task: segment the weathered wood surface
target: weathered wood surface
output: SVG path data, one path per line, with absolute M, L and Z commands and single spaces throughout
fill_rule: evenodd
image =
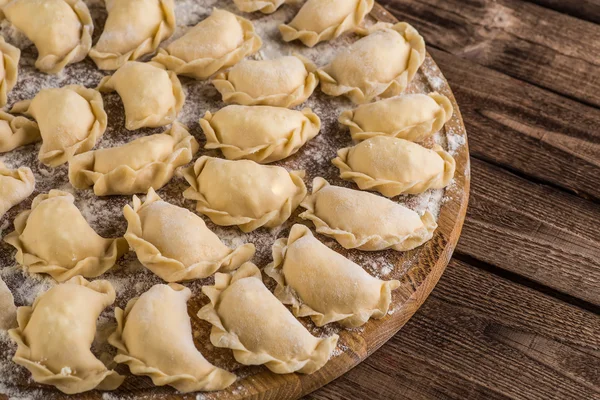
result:
M 600 26 L 521 0 L 418 0 L 386 0 L 381 2 L 399 19 L 413 24 L 426 39 L 429 45 L 441 49 L 512 76 L 567 96 L 600 106 L 600 80 L 597 73 L 600 62 L 597 56 L 600 52 Z M 568 1 L 563 3 L 580 3 Z
M 516 399 L 531 400 L 600 399 L 600 317 L 537 292 L 458 261 L 452 261 L 432 294 L 419 311 L 398 334 L 376 353 L 353 370 L 330 385 L 305 398 L 315 400 L 404 399 L 408 400 L 427 399 Z
M 592 105 L 600 103 L 600 26 L 563 15 L 551 10 L 521 1 L 461 0 L 444 1 L 434 0 L 390 0 L 382 2 L 400 19 L 410 22 L 424 35 L 433 56 L 441 66 L 461 106 L 470 136 L 471 154 L 539 180 L 551 183 L 596 199 L 600 199 L 600 187 L 597 178 L 600 173 L 600 131 L 596 128 L 600 122 L 600 110 Z M 509 15 L 512 22 L 505 27 L 490 16 Z M 488 31 L 516 30 L 511 35 L 493 34 Z M 514 50 L 518 42 L 531 47 Z M 530 44 L 545 41 L 548 46 Z M 589 103 L 593 106 L 585 106 L 582 102 Z
M 513 272 L 551 288 L 600 306 L 600 228 L 600 205 L 550 187 L 536 184 L 482 161 L 473 159 L 471 197 L 467 217 L 457 252 L 467 255 L 496 267 Z
M 596 199 L 600 199 L 600 186 L 597 181 L 600 174 L 600 125 L 600 109 L 585 105 L 510 77 L 498 72 L 445 52 L 431 49 L 431 54 L 439 63 L 454 91 L 462 111 L 469 136 L 471 155 L 494 163 L 532 178 L 553 184 Z
M 525 0 L 544 7 L 576 17 L 578 18 L 596 23 L 600 23 L 600 0 Z
M 470 263 L 453 260 L 427 302 L 399 333 L 370 358 L 334 382 L 305 398 L 313 400 L 404 399 L 416 400 L 443 399 L 600 399 L 600 252 L 600 106 L 600 77 L 599 26 L 589 22 L 600 22 L 600 0 L 563 1 L 559 0 L 382 0 L 389 12 L 415 26 L 425 37 L 431 53 L 453 88 L 467 127 L 472 158 L 472 186 L 470 206 L 456 256 Z

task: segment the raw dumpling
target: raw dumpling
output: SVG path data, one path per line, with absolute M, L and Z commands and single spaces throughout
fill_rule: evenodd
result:
M 246 159 L 261 163 L 269 163 L 284 159 L 295 153 L 307 142 L 316 136 L 319 132 L 321 125 L 320 118 L 308 108 L 301 111 L 291 110 L 285 108 L 265 106 L 247 106 L 231 105 L 217 111 L 214 115 L 207 111 L 204 117 L 200 120 L 200 124 L 207 138 L 206 149 L 220 149 L 225 157 L 231 160 Z
M 197 211 L 209 217 L 215 224 L 223 226 L 238 225 L 243 232 L 250 232 L 262 226 L 269 228 L 277 227 L 287 220 L 306 195 L 307 191 L 303 181 L 304 171 L 288 171 L 281 167 L 261 165 L 251 161 L 231 161 L 203 156 L 196 161 L 195 165 L 184 170 L 184 177 L 191 186 L 183 194 L 185 198 L 197 201 Z
M 212 82 L 222 96 L 224 102 L 228 104 L 233 103 L 245 105 L 265 105 L 292 108 L 306 101 L 311 95 L 318 84 L 315 72 L 316 66 L 306 58 L 298 55 L 292 55 L 270 60 L 245 60 L 226 72 L 218 74 Z
M 237 6 L 240 11 L 249 13 L 259 11 L 266 14 L 270 14 L 274 12 L 282 5 L 287 2 L 290 2 L 290 0 L 234 0 L 235 5 Z
M 202 219 L 188 210 L 165 202 L 150 188 L 144 204 L 136 195 L 133 199 L 133 208 L 126 204 L 124 214 L 128 224 L 126 239 L 142 264 L 166 281 L 173 282 L 209 277 L 217 271 L 229 272 L 235 269 L 253 257 L 256 248 L 251 243 L 243 245 L 234 250 L 223 244 L 217 235 L 210 231 Z
M 11 291 L 0 276 L 0 331 L 4 331 L 8 330 L 17 326 L 17 320 L 16 318 L 17 308 L 14 303 L 14 298 Z
M 14 206 L 20 203 L 32 194 L 35 187 L 35 179 L 33 173 L 30 168 L 24 167 L 14 170 L 8 169 L 1 160 L 0 163 L 0 220 L 8 210 Z
M 116 307 L 115 314 L 118 325 L 117 329 L 108 339 L 109 343 L 118 349 L 118 353 L 114 360 L 118 363 L 126 363 L 133 374 L 149 376 L 156 386 L 170 385 L 181 392 L 208 391 L 221 390 L 231 385 L 236 379 L 235 375 L 209 363 L 195 347 L 192 332 L 192 328 L 186 305 L 191 296 L 191 290 L 181 285 L 172 283 L 168 285 L 157 284 L 139 297 L 129 301 L 125 310 Z
M 110 282 L 103 280 L 89 282 L 81 276 L 75 276 L 65 283 L 55 286 L 37 298 L 31 307 L 19 307 L 17 311 L 18 327 L 9 331 L 10 337 L 19 345 L 12 361 L 27 368 L 36 382 L 55 386 L 64 393 L 75 394 L 95 389 L 100 390 L 114 390 L 123 382 L 124 377 L 107 368 L 90 350 L 96 331 L 96 322 L 101 312 L 115 301 L 115 292 Z
M 60 88 L 52 88 L 42 89 L 33 99 L 19 102 L 14 105 L 11 112 L 20 113 L 33 117 L 37 122 L 43 142 L 39 154 L 39 160 L 46 165 L 55 167 L 65 163 L 74 155 L 90 150 L 105 131 L 107 124 L 107 115 L 105 111 L 101 94 L 97 90 L 89 89 L 79 85 L 71 85 Z
M 432 214 L 428 211 L 421 217 L 415 212 L 399 204 L 374 194 L 330 185 L 325 179 L 318 177 L 313 180 L 313 192 L 300 205 L 308 210 L 304 212 L 299 217 L 312 221 L 315 225 L 317 232 L 334 238 L 346 249 L 356 248 L 367 251 L 377 251 L 391 248 L 397 251 L 405 251 L 413 249 L 430 240 L 437 225 Z
M 246 263 L 232 274 L 215 274 L 215 286 L 203 286 L 202 291 L 210 298 L 210 303 L 202 308 L 198 313 L 199 318 L 207 321 L 213 325 L 210 337 L 213 346 L 232 349 L 236 360 L 245 365 L 264 365 L 275 373 L 282 374 L 296 372 L 310 374 L 320 369 L 328 360 L 338 341 L 338 335 L 334 334 L 325 338 L 315 338 L 308 331 L 266 287 L 263 283 L 260 270 L 253 263 Z
M 92 44 L 93 22 L 87 6 L 82 0 L 13 0 L 5 3 L 2 10 L 6 17 L 14 26 L 25 34 L 35 45 L 39 54 L 35 64 L 36 68 L 47 73 L 57 74 L 68 64 L 79 62 L 87 56 Z
M 174 33 L 176 26 L 174 0 L 106 0 L 108 15 L 103 32 L 98 41 L 89 54 L 99 68 L 105 70 L 113 70 L 117 69 L 130 60 L 135 60 L 146 54 L 154 52 L 163 40 L 167 39 Z
M 308 227 L 296 224 L 292 228 L 288 238 L 278 239 L 273 246 L 272 252 L 274 261 L 265 268 L 265 272 L 279 283 L 274 294 L 285 304 L 292 305 L 292 312 L 298 317 L 310 316 L 312 320 L 318 327 L 336 321 L 346 327 L 357 327 L 363 325 L 371 318 L 381 319 L 387 314 L 391 301 L 391 291 L 399 287 L 401 283 L 397 280 L 385 281 L 372 277 L 361 267 L 323 244 L 315 238 Z
M 377 136 L 366 140 L 353 147 L 345 148 L 338 151 L 338 157 L 331 162 L 340 169 L 340 177 L 345 180 L 354 181 L 361 190 L 368 190 L 377 191 L 388 197 L 392 197 L 402 194 L 417 194 L 422 193 L 429 189 L 440 189 L 446 187 L 453 178 L 455 170 L 455 161 L 453 157 L 437 145 L 431 150 L 414 143 L 401 139 L 384 136 Z
M 71 194 L 57 190 L 52 190 L 47 194 L 41 194 L 34 198 L 31 209 L 18 215 L 14 221 L 15 231 L 6 236 L 3 240 L 17 249 L 15 257 L 18 263 L 27 267 L 30 273 L 47 273 L 60 282 L 65 281 L 76 275 L 82 275 L 86 277 L 97 277 L 113 266 L 117 258 L 129 249 L 127 243 L 124 238 L 112 239 L 105 239 L 99 236 L 88 224 L 83 216 L 74 204 L 74 198 Z
M 362 105 L 355 109 L 346 111 L 340 115 L 339 122 L 349 127 L 352 138 L 356 141 L 361 141 L 376 136 L 385 135 L 416 142 L 424 140 L 443 128 L 444 124 L 449 121 L 453 113 L 453 108 L 449 98 L 434 92 L 428 95 L 422 94 L 409 94 L 379 101 L 374 103 Z
M 184 75 L 197 79 L 206 79 L 218 72 L 234 65 L 244 58 L 258 51 L 262 45 L 260 37 L 256 34 L 252 23 L 248 20 L 226 11 L 215 8 L 210 16 L 199 23 L 180 38 L 169 44 L 165 49 L 161 48 L 153 60 L 164 65 L 168 69 L 180 75 Z
M 97 150 L 84 153 L 72 158 L 69 163 L 69 180 L 76 189 L 85 189 L 93 185 L 95 195 L 100 196 L 120 194 L 124 195 L 138 193 L 145 193 L 151 188 L 158 190 L 166 184 L 172 177 L 176 168 L 190 162 L 193 156 L 198 150 L 199 146 L 195 138 L 189 134 L 186 127 L 176 122 L 166 132 L 139 138 L 122 146 Z
M 379 96 L 386 98 L 397 95 L 404 91 L 412 80 L 425 58 L 426 53 L 424 40 L 413 27 L 405 23 L 399 23 L 391 27 L 376 30 L 339 53 L 330 64 L 317 71 L 320 78 L 322 92 L 332 96 L 339 96 L 344 95 L 357 104 L 367 103 Z
M 7 104 L 7 95 L 17 82 L 18 72 L 18 65 L 20 57 L 20 49 L 17 48 L 6 42 L 2 36 L 0 36 L 0 56 L 2 57 L 2 61 L 0 64 L 0 108 Z
M 103 92 L 117 91 L 124 104 L 126 119 L 126 129 L 133 130 L 145 127 L 160 127 L 174 122 L 185 101 L 185 95 L 180 82 L 175 73 L 169 71 L 165 71 L 162 65 L 155 63 L 144 63 L 131 61 L 126 63 L 111 76 L 104 77 L 101 81 L 98 88 Z
M 24 145 L 39 141 L 41 138 L 37 123 L 21 116 L 16 117 L 1 110 L 0 111 L 0 153 L 7 152 Z
M 309 47 L 314 47 L 318 42 L 334 39 L 338 37 L 345 32 L 354 29 L 360 25 L 366 16 L 374 6 L 374 0 L 308 0 L 289 24 L 283 24 L 278 26 L 284 41 L 289 42 L 298 39 L 305 45 Z

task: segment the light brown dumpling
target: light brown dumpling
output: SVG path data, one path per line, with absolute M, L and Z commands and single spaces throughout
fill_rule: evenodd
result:
M 286 221 L 304 198 L 307 192 L 303 179 L 305 171 L 288 171 L 281 167 L 261 165 L 247 160 L 231 161 L 203 156 L 196 161 L 195 165 L 184 170 L 184 177 L 191 186 L 183 194 L 186 199 L 197 200 L 197 211 L 208 216 L 216 225 L 227 226 L 236 225 L 244 232 L 249 232 L 261 227 L 274 228 Z
M 146 54 L 154 52 L 160 44 L 174 33 L 176 25 L 174 0 L 106 0 L 106 5 L 108 16 L 102 33 L 96 44 L 91 50 L 89 54 L 99 68 L 105 70 L 116 70 L 129 61 L 136 60 Z
M 238 64 L 228 71 L 217 75 L 212 82 L 222 96 L 224 102 L 228 104 L 234 103 L 248 106 L 253 105 L 264 105 L 291 108 L 303 103 L 309 98 L 318 84 L 318 80 L 315 73 L 316 66 L 306 58 L 298 55 L 293 55 L 270 60 L 246 60 Z
M 23 167 L 13 170 L 7 168 L 4 163 L 0 160 L 0 220 L 8 210 L 14 206 L 20 203 L 32 194 L 35 187 L 35 179 L 33 173 L 29 167 Z
M 2 59 L 0 63 L 0 108 L 7 104 L 7 96 L 8 94 L 16 84 L 18 76 L 18 66 L 20 58 L 20 49 L 17 48 L 6 42 L 4 38 L 0 36 L 0 55 Z
M 90 350 L 96 331 L 96 322 L 102 311 L 115 301 L 115 292 L 110 282 L 103 280 L 89 282 L 81 276 L 75 276 L 66 282 L 58 285 L 38 296 L 32 306 L 19 307 L 17 311 L 18 328 L 10 330 L 9 335 L 19 345 L 12 361 L 27 368 L 32 374 L 33 380 L 39 383 L 51 385 L 68 394 L 75 394 L 93 390 L 114 390 L 123 382 L 124 377 L 107 368 Z
M 385 98 L 395 96 L 404 91 L 412 80 L 425 59 L 426 52 L 424 40 L 414 28 L 406 23 L 399 23 L 393 26 L 376 29 L 367 36 L 359 40 L 337 54 L 332 62 L 323 68 L 318 70 L 322 92 L 332 96 L 346 96 L 353 102 L 357 104 L 368 103 L 378 96 Z
M 274 12 L 282 5 L 293 0 L 234 0 L 235 4 L 240 11 L 249 13 L 259 11 L 265 14 L 270 14 Z
M 68 64 L 79 62 L 87 56 L 92 44 L 93 22 L 87 5 L 81 0 L 13 0 L 5 3 L 2 10 L 7 19 L 18 29 L 24 33 L 35 45 L 39 54 L 35 64 L 36 68 L 44 72 L 55 74 L 60 72 Z
M 0 153 L 8 152 L 22 146 L 35 142 L 40 141 L 41 137 L 37 123 L 21 116 L 14 116 L 1 110 L 0 111 Z
M 289 42 L 297 39 L 310 48 L 320 42 L 335 39 L 345 32 L 355 29 L 362 23 L 366 15 L 370 12 L 374 5 L 374 0 L 308 0 L 290 23 L 280 25 L 279 29 L 282 35 L 284 41 Z
M 169 71 L 165 71 L 162 65 L 155 63 L 144 63 L 133 61 L 128 61 L 111 76 L 104 77 L 97 88 L 103 92 L 109 92 L 116 91 L 122 99 L 125 110 L 126 122 L 126 129 L 134 130 L 146 127 L 161 127 L 174 122 L 185 101 L 185 95 L 180 82 L 175 73 Z
M 246 159 L 265 164 L 281 160 L 293 155 L 305 144 L 319 133 L 321 125 L 319 117 L 308 108 L 298 111 L 279 107 L 230 105 L 219 110 L 214 115 L 207 111 L 204 117 L 200 120 L 200 124 L 207 138 L 206 149 L 220 149 L 225 157 L 231 160 Z
M 28 268 L 30 273 L 47 273 L 59 282 L 63 282 L 77 275 L 82 275 L 86 277 L 97 277 L 112 267 L 118 257 L 128 250 L 127 242 L 123 238 L 113 239 L 105 239 L 99 236 L 89 225 L 81 213 L 74 204 L 74 199 L 71 194 L 57 190 L 52 190 L 48 193 L 39 195 L 34 199 L 30 210 L 20 213 L 14 221 L 15 231 L 5 237 L 4 241 L 16 248 L 17 252 L 15 258 L 18 263 Z
M 107 122 L 107 115 L 105 111 L 101 94 L 96 89 L 89 89 L 79 85 L 71 85 L 60 88 L 51 88 L 43 89 L 32 99 L 19 102 L 14 105 L 11 112 L 20 113 L 33 117 L 37 122 L 43 143 L 39 153 L 39 160 L 44 164 L 52 167 L 56 167 L 67 162 L 73 156 L 92 149 L 96 143 L 106 130 Z
M 255 252 L 254 244 L 248 243 L 234 249 L 228 247 L 209 229 L 201 218 L 188 210 L 165 202 L 151 188 L 143 204 L 136 195 L 133 199 L 133 208 L 127 204 L 124 209 L 124 215 L 128 223 L 126 239 L 142 264 L 167 282 L 175 282 L 205 278 L 218 271 L 230 272 L 252 258 Z
M 14 298 L 11 291 L 0 276 L 0 310 L 2 310 L 0 313 L 0 331 L 4 330 L 5 331 L 17 327 L 17 321 L 16 317 L 17 313 L 17 308 L 14 303 Z
M 393 197 L 402 194 L 420 194 L 429 189 L 441 189 L 446 187 L 454 177 L 455 167 L 455 161 L 452 156 L 437 145 L 432 149 L 428 149 L 417 144 L 401 139 L 384 136 L 376 136 L 360 143 L 353 147 L 345 148 L 338 151 L 338 157 L 331 162 L 340 169 L 340 177 L 345 180 L 354 181 L 361 190 L 368 190 L 377 191 L 388 197 Z
M 115 314 L 118 325 L 117 329 L 108 339 L 109 343 L 118 349 L 118 353 L 114 360 L 118 363 L 126 363 L 133 374 L 150 376 L 155 386 L 170 385 L 182 393 L 221 390 L 231 385 L 236 379 L 235 375 L 209 363 L 195 347 L 192 332 L 192 328 L 186 305 L 191 296 L 191 290 L 181 285 L 172 283 L 168 285 L 157 284 L 139 297 L 130 300 L 125 310 L 116 307 Z
M 330 185 L 325 179 L 318 177 L 313 180 L 313 192 L 300 205 L 308 210 L 304 212 L 299 217 L 312 221 L 315 225 L 317 232 L 336 239 L 344 248 L 349 249 L 355 248 L 367 251 L 378 251 L 390 248 L 397 251 L 407 251 L 420 246 L 431 239 L 437 226 L 432 214 L 428 211 L 421 217 L 415 212 L 402 205 L 371 193 Z
M 255 31 L 254 27 L 250 21 L 227 11 L 215 8 L 210 16 L 199 23 L 180 38 L 172 42 L 165 48 L 161 48 L 153 61 L 163 64 L 168 70 L 173 71 L 177 74 L 191 77 L 196 79 L 203 80 L 220 71 L 235 65 L 245 57 L 257 52 L 262 45 L 262 41 Z
M 409 94 L 391 98 L 368 104 L 362 105 L 353 110 L 347 110 L 340 115 L 339 122 L 349 127 L 353 140 L 360 141 L 381 135 L 389 136 L 416 142 L 421 142 L 443 128 L 444 124 L 449 121 L 453 114 L 453 108 L 451 102 L 446 96 L 435 93 L 427 94 Z
M 199 148 L 196 139 L 190 135 L 185 126 L 175 122 L 170 129 L 163 133 L 142 137 L 124 145 L 116 147 L 95 150 L 78 155 L 72 158 L 69 163 L 69 181 L 76 189 L 85 189 L 93 185 L 95 194 L 99 196 L 125 194 L 145 193 L 151 188 L 158 190 L 170 181 L 176 168 L 189 163 Z
M 203 286 L 202 290 L 211 301 L 198 312 L 199 318 L 207 321 L 213 325 L 210 337 L 213 346 L 231 349 L 236 360 L 243 365 L 264 365 L 274 373 L 281 374 L 296 372 L 308 374 L 314 373 L 327 363 L 338 341 L 338 335 L 334 334 L 325 338 L 315 338 L 263 284 L 260 270 L 253 263 L 246 263 L 232 274 L 215 274 L 215 286 Z
M 315 238 L 308 227 L 298 224 L 293 226 L 287 239 L 283 238 L 276 241 L 272 251 L 274 261 L 265 268 L 265 273 L 277 281 L 278 285 L 274 295 L 285 304 L 291 305 L 294 315 L 298 317 L 309 316 L 318 327 L 333 322 L 337 322 L 346 327 L 357 327 L 363 325 L 371 318 L 381 319 L 387 314 L 391 301 L 391 291 L 399 287 L 401 283 L 397 280 L 385 281 L 372 277 L 361 267 L 328 247 Z

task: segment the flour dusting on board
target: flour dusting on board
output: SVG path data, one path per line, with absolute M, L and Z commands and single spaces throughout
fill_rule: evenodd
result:
M 126 223 L 122 213 L 123 207 L 131 202 L 131 196 L 96 197 L 91 190 L 74 190 L 68 181 L 67 165 L 51 168 L 41 165 L 36 158 L 41 145 L 37 143 L 0 155 L 0 159 L 9 167 L 29 166 L 36 176 L 36 191 L 30 198 L 11 210 L 0 221 L 0 235 L 5 235 L 13 230 L 12 222 L 18 213 L 28 209 L 34 196 L 52 189 L 68 191 L 75 196 L 75 203 L 91 226 L 103 237 L 116 237 L 125 234 Z M 297 109 L 309 107 L 323 120 L 321 133 L 288 159 L 275 164 L 291 170 L 305 169 L 307 173 L 305 181 L 310 191 L 314 177 L 321 176 L 336 186 L 355 187 L 351 183 L 340 180 L 337 169 L 331 163 L 338 149 L 353 145 L 348 131 L 336 122 L 341 111 L 355 107 L 347 99 L 327 97 L 317 88 L 313 96 Z M 6 40 L 22 50 L 18 83 L 9 96 L 9 107 L 18 101 L 32 98 L 42 88 L 78 84 L 95 88 L 102 77 L 111 73 L 98 70 L 90 59 L 68 66 L 60 75 L 46 75 L 33 67 L 38 54 L 31 42 L 4 19 L 0 24 L 0 31 Z M 100 277 L 111 282 L 117 293 L 116 303 L 103 312 L 98 322 L 98 334 L 92 346 L 93 353 L 112 369 L 115 351 L 105 340 L 115 326 L 114 306 L 124 308 L 128 301 L 163 281 L 141 265 L 133 252 L 118 261 L 117 266 Z M 279 24 L 290 21 L 299 9 L 299 5 L 285 5 L 272 15 L 243 14 L 253 22 L 264 43 L 260 51 L 250 58 L 269 59 L 298 52 L 322 67 L 331 60 L 336 53 L 358 39 L 358 35 L 348 34 L 310 49 L 296 43 L 289 44 L 282 41 L 278 28 Z M 12 399 L 60 398 L 60 394 L 54 388 L 33 383 L 27 370 L 10 361 L 16 348 L 6 331 L 0 330 L 0 393 Z M 316 235 L 327 245 L 362 266 L 371 274 L 385 280 L 400 279 L 409 269 L 418 267 L 419 251 L 400 253 L 392 251 L 374 252 L 347 251 L 330 238 Z M 10 289 L 17 306 L 31 305 L 36 298 L 57 283 L 49 276 L 32 274 L 16 264 L 12 247 L 2 242 L 0 246 L 0 277 Z M 257 252 L 253 261 L 261 268 L 271 261 L 271 246 L 277 238 L 286 237 L 293 223 L 307 223 L 298 218 L 299 208 L 283 226 L 244 234 L 235 227 L 219 227 L 203 217 L 211 229 L 231 248 L 250 242 L 255 244 Z M 198 122 L 207 110 L 216 111 L 224 106 L 216 89 L 207 81 L 202 82 L 180 77 L 187 99 L 179 118 L 203 146 L 205 139 Z M 121 101 L 116 92 L 102 95 L 109 120 L 108 128 L 95 148 L 105 148 L 118 146 L 145 135 L 162 132 L 168 127 L 130 132 L 124 128 L 125 119 Z M 230 350 L 215 348 L 209 341 L 210 325 L 194 317 L 192 323 L 196 345 L 211 363 L 235 372 L 238 377 L 251 379 L 264 367 L 244 367 L 234 361 Z M 231 0 L 176 0 L 177 31 L 163 46 L 182 35 L 191 27 L 209 15 L 215 6 L 240 14 Z M 147 399 L 157 398 L 175 391 L 169 387 L 154 388 L 147 377 L 132 377 L 125 366 L 118 366 L 116 371 L 128 375 L 122 390 L 96 396 L 105 400 L 133 399 L 132 392 Z M 438 216 L 442 205 L 456 190 L 430 190 L 417 196 L 400 196 L 396 200 L 422 215 L 427 210 Z M 411 93 L 425 93 L 445 90 L 446 84 L 435 64 L 428 59 L 407 91 Z M 182 193 L 188 185 L 177 174 L 171 182 L 157 192 L 165 201 L 194 211 L 196 204 L 183 198 Z M 423 145 L 439 144 L 455 155 L 465 144 L 465 137 L 459 132 L 445 131 L 427 140 Z M 213 277 L 184 284 L 195 294 L 190 302 L 191 316 L 208 301 L 201 291 L 201 286 L 213 283 Z M 103 0 L 83 0 L 88 4 L 95 23 L 94 42 L 100 35 L 106 16 Z M 238 381 L 225 392 L 198 394 L 197 399 L 218 399 L 224 393 L 240 398 L 249 394 Z M 322 337 L 345 331 L 335 323 L 318 329 L 306 317 L 301 321 L 314 335 Z M 337 357 L 349 350 L 343 334 L 333 356 Z M 218 152 L 202 150 L 197 155 L 221 156 Z M 268 277 L 264 281 L 271 290 L 275 283 Z M 351 331 L 359 335 L 363 330 L 359 328 Z

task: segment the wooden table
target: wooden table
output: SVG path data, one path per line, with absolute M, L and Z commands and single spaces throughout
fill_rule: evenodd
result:
M 600 24 L 600 0 L 382 0 L 382 4 L 400 20 L 410 22 L 425 37 L 431 53 L 452 86 L 467 127 L 472 159 L 471 201 L 463 232 L 453 259 L 432 295 L 403 329 L 370 358 L 336 381 L 306 397 L 313 400 L 394 399 L 541 399 L 600 399 Z

